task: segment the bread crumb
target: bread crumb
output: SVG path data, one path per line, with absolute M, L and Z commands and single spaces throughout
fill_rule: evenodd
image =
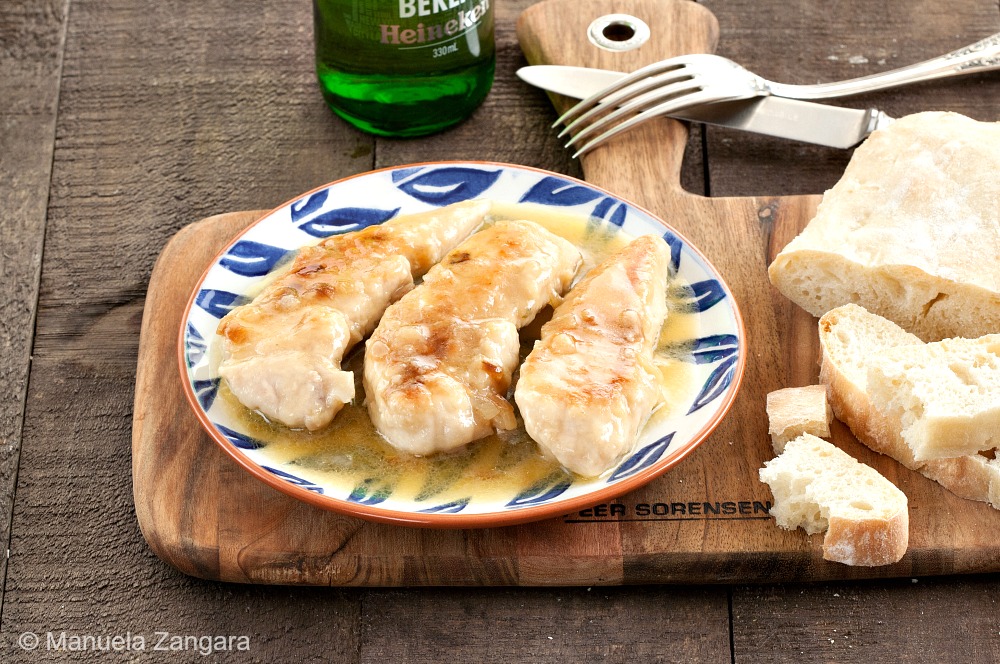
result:
M 826 389 L 822 384 L 809 386 L 780 389 L 767 394 L 766 410 L 769 421 L 769 431 L 775 453 L 781 454 L 787 442 L 805 433 L 827 439 L 830 435 L 830 424 L 833 418 L 832 408 L 827 400 Z
M 779 527 L 790 529 L 801 527 L 810 535 L 825 532 L 823 543 L 823 559 L 851 565 L 873 566 L 890 564 L 899 561 L 905 553 L 908 542 L 908 498 L 874 469 L 859 462 L 838 447 L 809 434 L 804 434 L 787 444 L 782 454 L 766 463 L 759 473 L 760 480 L 768 485 L 775 500 L 770 512 Z

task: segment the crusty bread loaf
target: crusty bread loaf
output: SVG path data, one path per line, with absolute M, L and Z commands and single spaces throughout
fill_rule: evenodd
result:
M 1000 460 L 980 454 L 946 459 L 930 460 L 920 467 L 919 472 L 942 485 L 960 497 L 989 503 L 993 508 L 1000 509 Z
M 910 469 L 917 469 L 922 465 L 914 460 L 912 452 L 899 435 L 900 423 L 873 409 L 867 388 L 867 376 L 870 359 L 892 348 L 921 345 L 920 339 L 886 319 L 871 313 L 857 305 L 849 304 L 833 309 L 821 318 L 818 325 L 821 353 L 820 382 L 827 387 L 829 401 L 836 418 L 847 425 L 858 439 L 876 452 L 892 457 Z
M 898 416 L 881 412 L 874 408 L 868 393 L 868 371 L 871 360 L 894 348 L 919 346 L 923 342 L 893 323 L 856 305 L 846 305 L 830 311 L 819 320 L 819 336 L 821 351 L 820 382 L 827 387 L 829 401 L 837 418 L 848 426 L 859 440 L 872 449 L 895 459 L 907 467 L 917 471 L 963 498 L 987 502 L 1000 510 L 1000 461 L 980 454 L 921 462 L 915 459 L 912 451 L 900 434 L 902 426 Z
M 780 389 L 767 394 L 766 409 L 769 422 L 769 431 L 775 453 L 780 455 L 786 443 L 804 433 L 808 433 L 818 437 L 830 437 L 830 424 L 833 414 L 827 400 L 826 389 L 823 385 L 806 386 Z
M 903 493 L 874 469 L 859 462 L 836 446 L 809 434 L 803 435 L 787 443 L 782 454 L 766 463 L 759 473 L 761 481 L 769 485 L 775 501 L 771 511 L 778 525 L 787 529 L 801 527 L 811 534 L 826 531 L 823 543 L 823 559 L 859 566 L 877 566 L 897 562 L 905 553 L 908 543 L 908 501 Z
M 901 423 L 901 436 L 913 452 L 915 460 L 921 461 L 974 454 L 1000 447 L 1000 333 L 973 339 L 954 338 L 922 345 L 890 349 L 871 358 L 866 385 L 874 408 Z
M 955 113 L 927 112 L 904 117 L 871 135 L 855 152 L 841 180 L 825 194 L 814 220 L 781 251 L 769 268 L 770 281 L 787 297 L 817 317 L 846 303 L 855 303 L 894 322 L 927 341 L 959 336 L 976 337 L 1000 331 L 1000 219 L 1000 123 L 979 122 Z

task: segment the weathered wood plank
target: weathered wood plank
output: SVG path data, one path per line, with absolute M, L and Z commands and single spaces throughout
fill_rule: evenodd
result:
M 46 265 L 43 297 L 49 314 L 39 332 L 42 345 L 61 334 L 79 335 L 113 301 L 116 305 L 141 295 L 158 251 L 183 224 L 220 211 L 271 208 L 317 185 L 371 168 L 373 139 L 336 123 L 320 97 L 313 73 L 309 6 L 295 10 L 257 5 L 236 10 L 224 1 L 174 7 L 121 1 L 75 4 L 69 33 L 50 215 L 54 225 L 46 249 L 56 257 Z M 97 277 L 107 269 L 109 252 L 122 256 L 111 282 Z M 92 277 L 72 291 L 64 287 L 79 275 Z M 89 310 L 85 316 L 64 306 L 67 301 Z
M 730 661 L 727 593 L 724 588 L 619 588 L 597 587 L 550 590 L 430 590 L 422 592 L 378 591 L 368 594 L 363 612 L 361 662 L 437 663 L 443 661 L 491 663 L 526 662 L 576 663 L 581 662 L 710 662 L 726 664 Z
M 947 3 L 916 3 L 898 0 L 875 3 L 852 2 L 804 6 L 792 12 L 787 3 L 746 0 L 702 0 L 719 19 L 721 34 L 717 54 L 732 58 L 765 78 L 788 83 L 817 83 L 864 76 L 908 65 L 959 48 L 1000 30 L 997 3 L 992 0 L 959 0 Z M 852 152 L 815 146 L 712 127 L 707 130 L 711 196 L 821 194 L 838 180 Z M 929 82 L 855 97 L 831 100 L 827 103 L 860 108 L 877 107 L 894 117 L 925 110 L 954 110 L 982 120 L 1000 119 L 1000 77 L 992 73 Z
M 154 558 L 135 526 L 128 475 L 128 419 L 143 291 L 154 259 L 168 237 L 189 221 L 221 210 L 273 206 L 309 187 L 374 166 L 374 142 L 335 119 L 322 104 L 312 82 L 307 5 L 291 10 L 244 8 L 246 15 L 232 16 L 221 2 L 160 9 L 119 0 L 111 3 L 81 2 L 72 15 L 51 209 L 53 228 L 45 266 L 36 362 L 28 408 L 27 453 L 23 461 L 10 576 L 12 592 L 3 624 L 4 633 L 63 631 L 79 634 L 152 634 L 156 629 L 181 634 L 251 634 L 253 651 L 232 661 L 359 661 L 361 648 L 356 629 L 365 593 L 226 586 L 181 576 Z M 489 126 L 471 127 L 481 158 L 531 163 L 572 172 L 573 165 L 543 155 L 550 147 L 518 144 Z M 690 652 L 726 653 L 724 616 L 715 615 L 712 629 L 700 632 Z M 722 607 L 717 591 L 702 600 L 698 592 L 685 602 L 687 616 L 703 615 L 705 606 Z M 522 601 L 510 598 L 495 608 L 485 604 L 486 617 L 510 617 Z M 483 110 L 500 118 L 505 88 L 518 97 L 509 80 Z M 587 607 L 607 601 L 585 594 L 577 601 L 579 620 L 598 612 Z M 577 626 L 554 623 L 548 635 L 575 637 Z M 464 629 L 464 616 L 454 610 L 453 632 Z M 504 59 L 520 57 L 510 45 L 511 24 Z M 525 648 L 510 641 L 500 652 L 520 652 Z M 380 611 L 379 596 L 372 595 L 369 611 Z M 459 158 L 458 152 L 413 158 Z M 40 652 L 48 659 L 62 659 L 67 653 Z M 21 661 L 25 654 L 10 647 L 11 660 Z M 542 594 L 539 611 L 556 600 Z M 420 591 L 400 591 L 416 603 Z
M 717 662 L 729 643 L 720 625 L 718 590 L 639 588 L 561 591 L 364 591 L 240 587 L 193 580 L 171 571 L 149 552 L 135 527 L 128 476 L 128 423 L 142 293 L 154 258 L 168 237 L 185 223 L 219 211 L 272 206 L 310 187 L 371 166 L 434 158 L 490 158 L 576 172 L 549 134 L 535 135 L 549 120 L 504 118 L 504 102 L 533 117 L 546 98 L 537 93 L 528 105 L 511 78 L 479 113 L 501 121 L 476 128 L 478 115 L 453 133 L 470 132 L 452 148 L 436 141 L 374 142 L 330 116 L 311 83 L 308 4 L 240 6 L 240 14 L 218 1 L 162 6 L 118 0 L 105 4 L 90 0 L 73 4 L 64 111 L 60 118 L 51 219 L 56 237 L 46 249 L 38 363 L 33 370 L 10 574 L 12 592 L 1 630 L 7 636 L 29 629 L 98 632 L 252 633 L 252 651 L 224 661 L 376 661 L 388 654 L 404 661 L 475 660 L 516 661 L 534 654 L 546 659 L 634 658 L 674 660 L 673 643 L 683 641 L 682 654 Z M 854 649 L 822 650 L 812 641 L 825 635 L 813 624 L 834 616 L 866 636 L 867 653 L 892 655 L 906 624 L 926 631 L 903 661 L 919 661 L 920 645 L 944 661 L 952 632 L 917 611 L 921 601 L 965 617 L 960 601 L 972 593 L 971 610 L 988 617 L 996 601 L 993 577 L 939 580 L 917 597 L 907 582 L 742 588 L 734 603 L 738 660 L 794 659 L 809 646 L 829 660 L 849 661 Z M 761 159 L 732 146 L 728 163 L 711 151 L 716 194 L 815 192 L 843 166 L 841 155 L 805 167 L 797 152 L 774 153 L 766 142 L 748 144 Z M 966 624 L 976 634 L 953 661 L 993 661 L 995 628 L 985 617 Z M 795 637 L 781 653 L 768 648 L 772 625 L 748 626 L 751 617 L 768 619 L 772 609 Z M 786 4 L 741 2 L 728 4 L 745 22 L 757 13 L 793 21 Z M 807 13 L 811 26 L 838 20 L 833 12 L 851 13 L 841 2 Z M 865 610 L 851 613 L 836 605 L 844 591 L 857 593 Z M 396 608 L 416 610 L 421 633 L 397 626 L 409 616 Z M 588 639 L 579 633 L 596 614 L 602 625 Z M 99 253 L 110 241 L 120 246 L 113 259 Z M 10 649 L 3 661 L 29 661 L 25 654 Z M 805 614 L 795 604 L 812 588 Z M 521 56 L 507 44 L 506 66 Z M 692 616 L 705 607 L 714 610 L 700 622 Z M 748 46 L 761 29 L 745 28 Z M 770 57 L 791 51 L 778 42 Z M 710 3 L 721 16 L 727 3 Z M 668 623 L 646 624 L 649 615 Z M 528 6 L 519 0 L 498 7 Z
M 781 661 L 812 662 L 866 662 L 888 660 L 902 662 L 995 662 L 1000 643 L 994 619 L 998 576 L 978 576 L 854 583 L 736 587 L 733 592 L 734 662 Z M 721 21 L 719 52 L 774 80 L 807 83 L 866 75 L 908 64 L 947 51 L 1000 30 L 997 3 L 986 0 L 967 0 L 947 4 L 892 2 L 827 4 L 793 12 L 780 3 L 704 0 Z M 712 195 L 820 193 L 838 180 L 851 152 L 807 146 L 710 127 L 707 146 Z M 935 82 L 833 102 L 857 107 L 876 106 L 896 117 L 921 110 L 954 110 L 982 120 L 1000 120 L 1000 76 L 985 75 Z
M 1000 652 L 1000 635 L 996 623 L 996 607 L 1000 599 L 1000 576 L 948 577 L 894 580 L 871 584 L 836 584 L 736 587 L 733 593 L 733 608 L 735 663 L 740 664 L 767 661 L 789 661 L 804 664 L 830 662 L 865 664 L 884 661 L 903 663 L 982 664 L 995 663 Z
M 361 614 L 358 595 L 335 590 L 309 591 L 209 583 L 180 574 L 154 557 L 136 527 L 128 469 L 129 418 L 119 412 L 128 408 L 130 367 L 92 355 L 54 357 L 41 355 L 33 362 L 26 431 L 12 539 L 7 601 L 3 617 L 5 662 L 66 661 L 67 653 L 46 647 L 46 633 L 78 635 L 141 635 L 149 652 L 161 633 L 201 636 L 250 636 L 251 652 L 222 653 L 222 661 L 353 661 L 359 645 L 356 636 Z M 14 638 L 26 630 L 42 636 L 42 647 L 30 656 L 16 649 Z M 94 653 L 68 653 L 80 661 L 93 661 Z M 187 662 L 199 656 L 188 653 Z
M 0 553 L 5 554 L 10 538 L 10 526 L 22 435 L 22 420 L 27 388 L 39 282 L 39 276 L 54 145 L 59 84 L 68 0 L 56 0 L 46 3 L 3 3 L 0 7 L 0 170 L 0 299 L 0 464 Z M 0 554 L 0 607 L 3 603 L 7 556 Z
M 137 342 L 146 282 L 159 249 L 182 225 L 216 210 L 272 207 L 318 184 L 372 167 L 374 140 L 335 123 L 318 92 L 312 71 L 310 3 L 235 6 L 219 1 L 175 5 L 81 0 L 70 12 L 55 151 L 34 360 L 27 403 L 18 497 L 14 510 L 2 633 L 60 631 L 93 634 L 146 634 L 159 630 L 191 634 L 250 634 L 254 652 L 235 661 L 354 659 L 359 598 L 348 593 L 231 588 L 186 578 L 155 559 L 136 528 L 130 482 L 129 443 Z M 4 661 L 27 661 L 6 637 Z M 3 302 L 33 301 L 33 295 L 3 291 Z M 41 650 L 36 659 L 64 660 L 66 654 Z M 29 138 L 19 138 L 18 156 L 28 152 Z M 30 275 L 19 277 L 16 284 L 31 286 Z M 45 189 L 34 195 L 45 209 Z M 7 308 L 3 318 L 25 315 Z M 17 360 L 26 368 L 27 347 Z M 294 629 L 295 643 L 281 637 Z M 10 266 L 31 271 L 31 262 Z

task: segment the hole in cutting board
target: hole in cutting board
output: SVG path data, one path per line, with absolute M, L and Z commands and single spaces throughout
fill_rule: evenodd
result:
M 639 18 L 626 14 L 610 14 L 598 18 L 592 22 L 588 29 L 588 37 L 591 42 L 600 48 L 611 51 L 626 51 L 637 48 L 646 42 L 650 36 L 650 30 L 647 24 Z
M 627 41 L 636 35 L 634 28 L 630 25 L 615 23 L 605 27 L 602 32 L 603 36 L 612 41 L 619 42 Z

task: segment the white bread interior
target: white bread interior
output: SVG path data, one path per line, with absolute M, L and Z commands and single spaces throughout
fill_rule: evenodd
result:
M 939 483 L 960 497 L 986 502 L 1000 510 L 1000 460 L 993 459 L 991 455 L 976 454 L 919 462 L 901 435 L 902 425 L 898 414 L 879 411 L 873 405 L 868 392 L 868 370 L 872 360 L 895 348 L 920 349 L 921 341 L 895 324 L 856 305 L 846 305 L 830 311 L 819 320 L 819 337 L 821 349 L 820 382 L 826 386 L 830 403 L 836 417 L 850 428 L 858 439 L 872 449 L 895 459 L 904 465 Z
M 827 399 L 826 388 L 822 385 L 811 385 L 802 387 L 784 388 L 768 393 L 766 400 L 766 410 L 769 422 L 769 431 L 775 453 L 780 455 L 786 443 L 805 432 L 821 438 L 830 436 L 830 425 L 833 413 Z
M 918 346 L 889 349 L 871 358 L 868 370 L 867 385 L 873 408 L 901 421 L 900 433 L 918 461 L 968 455 L 1000 447 L 1000 333 L 973 339 L 953 338 Z
M 894 322 L 926 341 L 961 336 L 973 338 L 1000 331 L 1000 202 L 1000 123 L 979 122 L 955 113 L 927 112 L 901 118 L 882 130 L 876 131 L 856 150 L 842 178 L 825 194 L 813 221 L 779 253 L 769 268 L 770 281 L 787 297 L 817 317 L 846 303 L 855 303 Z
M 759 473 L 761 481 L 769 485 L 775 501 L 771 512 L 779 526 L 788 529 L 801 527 L 811 534 L 826 531 L 823 543 L 823 559 L 859 566 L 875 566 L 891 564 L 901 559 L 908 545 L 908 502 L 905 494 L 872 468 L 859 462 L 836 446 L 808 433 L 786 443 L 783 453 L 766 463 Z

